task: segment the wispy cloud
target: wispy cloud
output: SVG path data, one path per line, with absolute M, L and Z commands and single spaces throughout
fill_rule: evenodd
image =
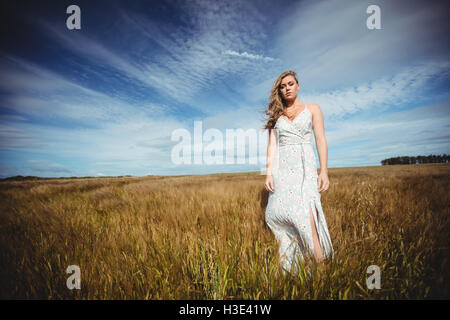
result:
M 27 128 L 21 128 L 17 126 L 10 125 L 4 124 L 0 124 L 0 148 L 7 149 L 5 148 L 14 149 L 27 149 L 36 148 L 38 149 L 47 147 L 45 140 L 38 136 L 31 134 Z
M 237 59 L 232 54 L 225 58 L 222 52 L 236 52 L 232 49 L 246 49 L 259 44 L 265 37 L 261 19 L 245 19 L 245 13 L 238 9 L 254 10 L 256 16 L 257 9 L 250 3 L 231 2 L 227 3 L 192 2 L 181 4 L 184 13 L 179 18 L 186 21 L 186 26 L 158 23 L 153 19 L 135 11 L 118 8 L 117 13 L 123 27 L 117 30 L 117 39 L 126 39 L 141 48 L 139 54 L 132 54 L 117 43 L 107 44 L 83 34 L 70 32 L 43 20 L 39 20 L 38 24 L 51 36 L 72 53 L 77 53 L 97 64 L 104 65 L 119 71 L 124 79 L 131 79 L 157 91 L 162 96 L 170 97 L 178 102 L 190 103 L 193 108 L 199 107 L 194 99 L 197 93 L 212 86 L 215 78 L 236 72 L 240 72 L 251 67 L 248 60 Z M 245 52 L 240 56 L 246 56 L 252 60 L 272 61 L 272 58 L 249 54 Z M 136 29 L 137 33 L 129 32 Z M 252 30 L 251 34 L 245 30 Z
M 11 94 L 2 100 L 2 107 L 19 113 L 37 118 L 41 117 L 58 119 L 75 120 L 83 124 L 97 124 L 101 121 L 107 121 L 120 122 L 127 119 L 149 116 L 161 116 L 170 110 L 170 106 L 156 103 L 139 102 L 133 105 L 95 90 L 85 87 L 67 79 L 63 76 L 15 56 L 4 55 L 0 65 L 5 72 L 0 76 L 0 87 Z
M 283 71 L 290 69 L 297 71 L 301 85 L 300 94 L 312 96 L 351 87 L 357 87 L 362 83 L 373 82 L 397 74 L 410 67 L 418 71 L 417 66 L 430 66 L 430 73 L 448 72 L 448 58 L 450 54 L 448 35 L 447 8 L 443 2 L 430 2 L 401 0 L 397 1 L 378 1 L 374 3 L 369 1 L 351 0 L 349 1 L 303 1 L 289 4 L 289 13 L 273 25 L 274 29 L 272 33 L 278 35 L 272 40 L 268 55 L 278 58 L 284 62 L 278 69 L 268 68 L 247 77 L 247 82 L 240 93 L 256 102 L 267 96 L 275 78 Z M 367 13 L 366 8 L 371 4 L 379 4 L 381 11 L 381 30 L 369 30 L 366 26 Z
M 240 53 L 230 50 L 226 50 L 224 53 L 224 54 L 233 56 L 240 57 L 257 60 L 272 61 L 276 60 L 275 59 L 270 57 L 265 57 L 260 55 L 250 54 L 246 52 Z
M 36 175 L 41 174 L 50 174 L 48 173 L 55 174 L 69 174 L 73 173 L 73 171 L 65 166 L 61 164 L 55 162 L 38 159 L 31 159 L 27 161 L 30 164 L 29 167 Z
M 306 101 L 312 101 L 320 105 L 324 110 L 327 118 L 339 118 L 365 110 L 375 109 L 379 112 L 398 107 L 403 106 L 408 103 L 422 103 L 429 100 L 431 94 L 430 90 L 441 83 L 450 76 L 450 62 L 426 62 L 413 66 L 408 66 L 401 70 L 397 73 L 388 75 L 372 81 L 364 82 L 354 87 L 342 88 L 316 95 L 304 95 Z M 449 98 L 448 92 L 443 92 L 432 98 L 440 100 Z

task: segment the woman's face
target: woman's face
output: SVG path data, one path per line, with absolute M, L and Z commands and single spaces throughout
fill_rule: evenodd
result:
M 292 75 L 288 75 L 282 79 L 280 86 L 280 92 L 284 100 L 292 100 L 296 98 L 297 97 L 297 93 L 299 89 L 299 85 L 297 83 L 295 79 Z

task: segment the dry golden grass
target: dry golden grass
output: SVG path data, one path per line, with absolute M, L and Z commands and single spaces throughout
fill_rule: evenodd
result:
M 305 264 L 313 270 L 310 278 L 302 268 L 297 277 L 283 276 L 279 267 L 277 242 L 263 220 L 268 195 L 263 186 L 265 176 L 253 173 L 166 177 L 71 179 L 51 179 L 36 181 L 0 181 L 1 216 L 0 229 L 0 260 L 1 274 L 0 299 L 53 299 L 398 299 L 449 298 L 449 179 L 450 164 L 431 164 L 329 169 L 330 189 L 322 195 L 322 203 L 336 255 L 321 268 L 311 261 Z M 367 267 L 373 263 L 381 268 L 381 289 L 366 289 Z M 81 290 L 69 290 L 66 286 L 68 265 L 78 265 L 81 269 Z

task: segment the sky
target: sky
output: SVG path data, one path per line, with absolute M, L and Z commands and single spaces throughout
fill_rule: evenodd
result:
M 323 114 L 328 151 L 327 168 L 381 165 L 381 160 L 393 157 L 450 153 L 450 85 L 449 7 L 445 1 L 421 1 L 407 0 L 387 1 L 341 0 L 317 1 L 226 1 L 139 1 L 135 0 L 121 1 L 18 1 L 2 1 L 1 7 L 0 80 L 0 178 L 18 175 L 46 177 L 175 175 L 259 171 L 265 168 L 268 131 L 263 129 L 270 90 L 278 75 L 287 70 L 296 70 L 300 86 L 299 100 L 318 104 Z M 220 159 L 231 149 L 226 131 L 241 130 L 257 133 L 257 143 L 248 141 L 245 154 L 235 157 L 231 163 L 208 163 L 201 157 L 208 145 Z M 80 29 L 68 29 L 66 22 L 73 12 L 65 12 L 72 3 L 80 8 Z M 366 13 L 369 5 L 378 5 L 381 29 L 368 29 L 366 21 L 374 12 Z M 174 152 L 185 146 L 183 156 L 193 158 L 191 163 L 174 161 Z M 181 132 L 191 141 L 176 137 Z M 318 169 L 321 162 L 315 149 Z

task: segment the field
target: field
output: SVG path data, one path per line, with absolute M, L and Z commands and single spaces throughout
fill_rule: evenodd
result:
M 0 223 L 0 299 L 413 299 L 450 299 L 449 265 L 450 187 L 450 164 L 425 164 L 329 169 L 330 187 L 321 198 L 335 252 L 335 258 L 322 265 L 306 261 L 305 268 L 312 268 L 311 278 L 303 268 L 296 277 L 284 276 L 279 267 L 277 243 L 263 219 L 268 195 L 263 186 L 265 176 L 255 173 L 200 175 L 165 177 L 140 177 L 73 179 L 46 179 L 31 181 L 0 181 L 1 218 Z M 69 265 L 79 265 L 81 273 L 81 290 L 69 290 L 65 284 L 70 275 L 65 272 Z M 367 267 L 375 264 L 381 269 L 381 289 L 368 289 L 366 285 Z

